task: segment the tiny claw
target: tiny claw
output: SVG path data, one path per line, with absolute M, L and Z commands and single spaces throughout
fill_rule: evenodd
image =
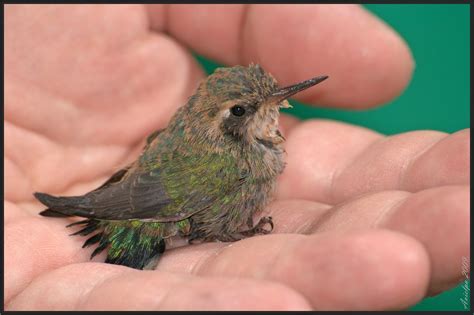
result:
M 236 240 L 240 239 L 244 237 L 249 237 L 253 236 L 257 234 L 268 234 L 272 232 L 274 226 L 272 221 L 272 217 L 262 217 L 256 225 L 249 229 L 238 233 L 238 235 L 242 235 L 234 240 Z M 270 226 L 270 229 L 266 229 L 262 228 L 267 224 L 271 225 Z M 223 239 L 222 237 L 219 239 Z
M 257 224 L 254 229 L 256 233 L 261 234 L 267 234 L 271 233 L 274 227 L 274 226 L 271 215 L 267 217 L 262 217 Z M 270 229 L 268 230 L 263 228 L 264 224 L 265 225 L 268 224 L 270 225 Z

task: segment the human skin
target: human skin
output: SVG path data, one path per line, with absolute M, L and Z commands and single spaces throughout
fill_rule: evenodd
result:
M 5 233 L 5 310 L 153 310 L 203 309 L 208 310 L 279 310 L 308 309 L 380 310 L 403 309 L 429 296 L 452 287 L 464 279 L 461 271 L 462 257 L 469 257 L 469 129 L 450 134 L 436 131 L 415 131 L 387 137 L 361 127 L 328 120 L 301 121 L 282 114 L 282 130 L 286 138 L 287 166 L 279 180 L 275 199 L 263 213 L 272 216 L 275 226 L 273 233 L 232 243 L 208 243 L 167 250 L 155 271 L 143 271 L 103 263 L 103 254 L 89 262 L 91 248 L 81 249 L 84 238 L 68 236 L 67 219 L 42 218 L 37 213 L 44 208 L 32 198 L 35 190 L 60 195 L 82 194 L 98 186 L 116 170 L 136 158 L 148 133 L 165 126 L 177 107 L 183 104 L 205 74 L 189 54 L 188 48 L 228 65 L 259 63 L 283 85 L 326 73 L 331 79 L 297 97 L 304 102 L 336 107 L 368 108 L 388 101 L 401 93 L 410 80 L 414 65 L 408 46 L 389 27 L 357 5 L 76 5 L 5 5 Z

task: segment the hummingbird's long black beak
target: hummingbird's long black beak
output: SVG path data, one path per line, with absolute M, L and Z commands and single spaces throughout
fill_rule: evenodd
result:
M 303 81 L 293 85 L 281 88 L 270 94 L 268 97 L 269 100 L 277 102 L 280 102 L 288 98 L 297 93 L 315 85 L 327 79 L 329 76 L 320 76 L 307 80 Z

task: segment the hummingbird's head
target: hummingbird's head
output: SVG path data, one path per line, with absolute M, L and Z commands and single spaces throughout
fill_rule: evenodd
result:
M 266 144 L 276 144 L 282 142 L 283 138 L 278 130 L 279 108 L 290 107 L 287 98 L 324 80 L 327 76 L 316 77 L 284 88 L 279 87 L 275 79 L 260 66 L 251 64 L 249 67 L 237 66 L 226 68 L 219 68 L 205 80 L 201 84 L 196 95 L 194 110 L 201 119 L 201 123 L 208 128 L 207 135 L 215 135 L 222 134 L 233 137 L 238 140 L 247 141 L 251 143 L 258 142 Z

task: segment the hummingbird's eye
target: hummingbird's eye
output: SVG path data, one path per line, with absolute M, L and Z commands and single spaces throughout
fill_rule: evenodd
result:
M 235 116 L 239 116 L 239 117 L 244 115 L 245 114 L 245 110 L 242 106 L 236 105 L 231 108 L 231 113 Z

